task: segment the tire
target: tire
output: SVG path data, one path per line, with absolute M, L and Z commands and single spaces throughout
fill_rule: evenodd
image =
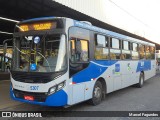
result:
M 139 78 L 139 83 L 135 85 L 139 88 L 142 88 L 144 84 L 144 75 L 141 71 Z
M 103 89 L 102 84 L 100 81 L 97 81 L 94 86 L 94 88 L 92 94 L 92 99 L 91 99 L 88 101 L 90 104 L 95 106 L 96 105 L 100 104 L 102 100 L 103 96 L 103 91 L 102 87 Z

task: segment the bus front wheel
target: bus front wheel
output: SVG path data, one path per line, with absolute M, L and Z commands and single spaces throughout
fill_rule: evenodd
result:
M 139 88 L 143 87 L 144 81 L 144 75 L 141 71 L 139 78 L 139 83 L 137 85 L 138 89 Z
M 93 105 L 97 105 L 101 103 L 103 94 L 103 90 L 102 87 L 103 89 L 102 84 L 100 81 L 96 81 L 95 85 L 94 86 L 93 92 L 92 93 L 92 97 L 89 101 L 89 103 Z

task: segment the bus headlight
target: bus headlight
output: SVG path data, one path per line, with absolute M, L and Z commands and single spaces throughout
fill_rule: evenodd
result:
M 55 93 L 56 89 L 56 86 L 54 86 L 49 89 L 49 94 Z
M 57 91 L 61 89 L 65 86 L 65 81 L 61 82 L 59 85 L 58 83 Z
M 54 86 L 49 89 L 48 95 L 52 94 L 60 90 L 65 86 L 66 82 L 67 81 L 64 81 Z

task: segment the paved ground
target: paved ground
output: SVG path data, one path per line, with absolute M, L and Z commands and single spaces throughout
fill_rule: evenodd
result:
M 67 111 L 160 111 L 160 74 L 159 72 L 156 76 L 146 81 L 143 88 L 130 87 L 111 93 L 107 95 L 105 100 L 99 105 L 95 106 L 88 105 L 86 102 L 79 104 L 73 106 L 66 109 L 64 108 L 57 108 L 34 105 L 30 105 L 30 104 L 16 102 L 9 99 L 8 94 L 7 96 L 2 98 L 0 96 L 0 111 L 60 111 L 58 110 Z M 2 90 L 1 86 L 2 86 L 0 82 L 0 91 L 8 93 L 8 86 L 7 82 L 9 83 L 9 81 L 5 81 L 4 80 L 4 85 L 6 85 L 2 87 L 6 89 L 4 90 Z M 127 120 L 131 118 L 111 118 L 109 119 L 118 120 Z M 5 100 L 8 100 L 11 105 L 4 107 L 5 103 Z M 57 117 L 59 118 L 53 118 L 57 120 L 61 119 L 65 119 L 71 120 L 69 119 L 74 119 L 73 117 L 71 118 L 63 118 Z M 82 118 L 88 120 L 94 118 L 89 117 L 87 118 Z M 145 119 L 143 118 L 134 118 L 137 119 Z M 151 118 L 154 119 L 160 119 L 160 118 Z M 103 118 L 96 118 L 99 119 L 105 119 Z M 83 119 L 81 118 L 76 118 L 79 119 Z M 150 118 L 149 118 L 147 119 L 152 119 Z
M 4 81 L 0 81 L 0 111 L 2 111 L 4 109 L 9 108 L 13 106 L 21 104 L 22 103 L 20 103 L 16 101 L 11 100 L 9 95 L 9 91 L 10 81 L 8 80 L 2 80 Z
M 10 77 L 9 72 L 1 72 L 0 70 L 0 80 L 3 80 L 10 79 Z

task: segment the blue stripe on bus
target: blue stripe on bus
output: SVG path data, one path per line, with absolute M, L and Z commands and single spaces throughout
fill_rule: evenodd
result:
M 118 60 L 110 61 L 99 60 L 97 61 L 91 61 L 88 67 L 74 75 L 73 74 L 72 81 L 72 82 L 77 83 L 85 82 L 90 81 L 91 81 L 91 79 L 97 78 L 106 71 L 108 67 L 116 63 L 117 61 Z
M 136 72 L 144 71 L 151 70 L 151 60 L 142 60 L 138 62 L 138 64 Z
M 68 96 L 64 90 L 61 90 L 51 95 L 47 96 L 46 101 L 45 102 L 31 101 L 23 99 L 17 98 L 15 97 L 11 87 L 10 88 L 10 95 L 13 100 L 16 100 L 22 102 L 33 104 L 35 104 L 47 106 L 63 106 L 67 105 Z

